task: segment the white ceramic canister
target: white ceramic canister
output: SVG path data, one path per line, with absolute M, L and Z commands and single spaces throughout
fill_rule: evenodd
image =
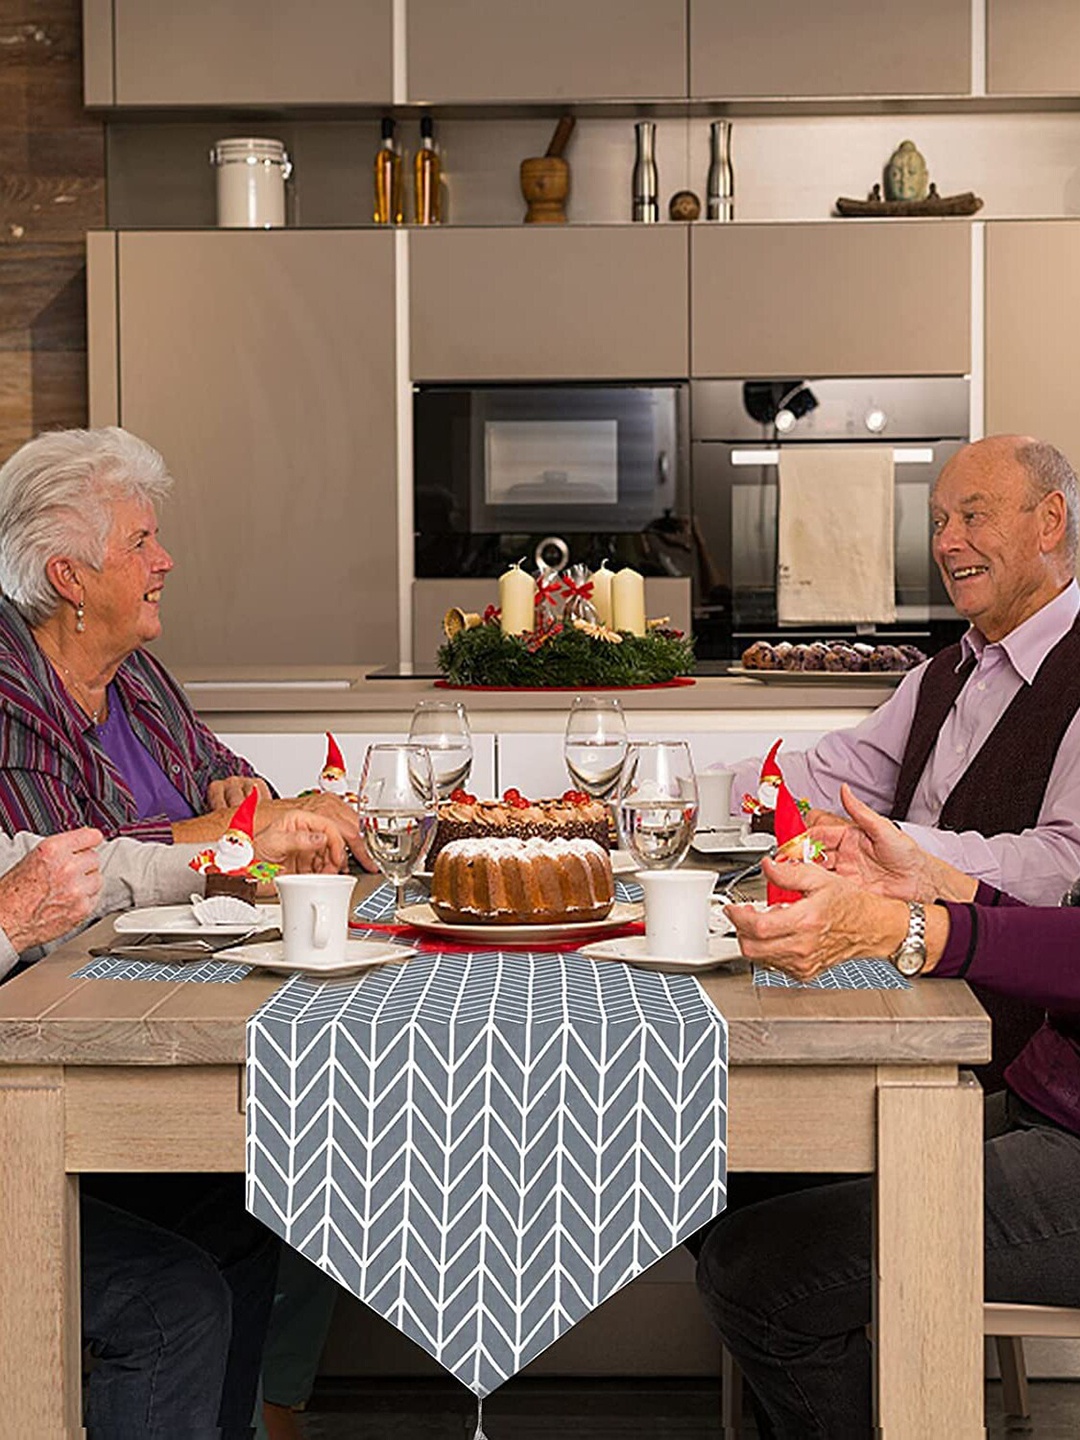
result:
M 293 171 L 283 141 L 258 137 L 238 137 L 219 140 L 210 151 L 210 162 L 216 168 L 217 225 L 226 228 L 270 228 L 285 226 L 285 183 Z

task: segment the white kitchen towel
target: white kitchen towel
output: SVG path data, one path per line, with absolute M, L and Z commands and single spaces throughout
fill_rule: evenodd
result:
M 818 446 L 796 445 L 781 447 L 779 465 L 777 576 L 778 621 L 782 624 L 853 623 L 886 623 L 895 621 L 894 508 L 894 467 L 892 446 Z

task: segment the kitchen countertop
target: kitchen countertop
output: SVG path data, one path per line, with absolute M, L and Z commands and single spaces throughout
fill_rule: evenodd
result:
M 336 727 L 342 730 L 370 728 L 370 716 L 408 714 L 420 699 L 462 699 L 478 729 L 499 728 L 526 729 L 546 712 L 566 713 L 574 692 L 449 690 L 436 687 L 430 678 L 371 679 L 377 666 L 362 666 L 185 668 L 176 672 L 195 707 L 213 728 L 287 730 Z M 691 729 L 722 713 L 731 722 L 751 724 L 756 713 L 781 711 L 820 712 L 824 729 L 851 722 L 888 699 L 894 687 L 889 684 L 814 681 L 803 683 L 772 683 L 731 676 L 701 676 L 690 686 L 657 689 L 596 692 L 618 695 L 626 711 L 684 714 Z M 805 724 L 811 715 L 799 716 Z

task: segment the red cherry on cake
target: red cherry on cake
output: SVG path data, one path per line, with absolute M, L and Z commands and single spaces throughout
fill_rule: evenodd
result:
M 563 802 L 575 805 L 583 805 L 589 803 L 590 797 L 583 791 L 570 789 L 563 793 L 562 798 Z
M 514 808 L 526 808 L 532 803 L 523 797 L 518 789 L 513 786 L 503 792 L 503 800 Z
M 470 798 L 466 791 L 461 787 L 457 787 L 451 791 L 449 798 L 452 801 L 458 803 L 470 803 Z

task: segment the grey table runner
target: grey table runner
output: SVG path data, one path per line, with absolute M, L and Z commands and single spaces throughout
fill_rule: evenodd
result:
M 753 968 L 754 985 L 792 988 L 841 989 L 911 989 L 910 982 L 901 975 L 891 963 L 883 959 L 864 958 L 839 962 L 808 982 L 801 982 L 778 970 L 756 964 Z
M 287 983 L 248 1023 L 247 1182 L 249 1208 L 278 1234 L 414 1340 L 481 1398 L 524 1366 L 583 1316 L 723 1209 L 726 1192 L 727 1026 L 693 979 L 592 962 L 582 955 L 497 951 L 418 956 L 404 966 L 372 972 L 353 984 L 321 985 L 297 977 Z

